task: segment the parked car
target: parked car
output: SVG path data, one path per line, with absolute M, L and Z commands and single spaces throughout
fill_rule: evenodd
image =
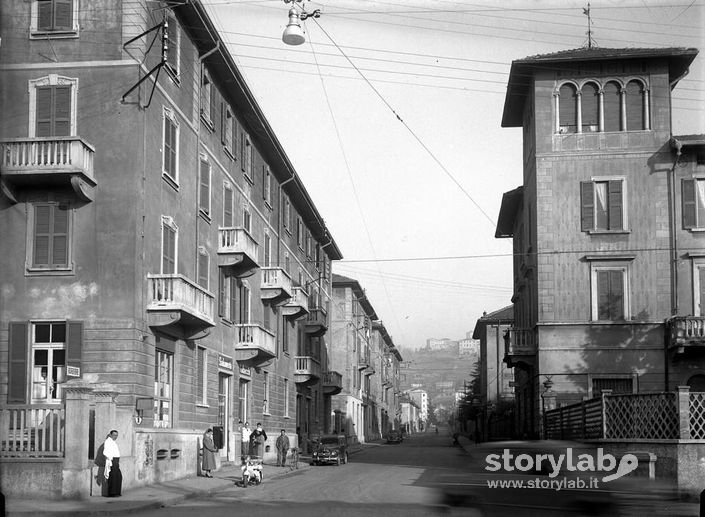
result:
M 312 454 L 311 465 L 332 464 L 340 465 L 348 463 L 348 450 L 347 437 L 344 435 L 322 435 L 314 447 Z
M 403 437 L 401 431 L 395 430 L 391 430 L 387 435 L 387 443 L 402 443 L 403 439 Z

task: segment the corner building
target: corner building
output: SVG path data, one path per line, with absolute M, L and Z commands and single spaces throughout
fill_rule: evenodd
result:
M 196 474 L 201 436 L 207 427 L 214 427 L 219 463 L 240 460 L 240 424 L 262 422 L 270 437 L 264 457 L 276 454 L 273 445 L 280 428 L 287 429 L 294 444 L 319 418 L 307 408 L 317 406 L 328 370 L 325 360 L 332 261 L 343 258 L 323 220 L 200 1 L 183 2 L 9 0 L 0 6 L 0 112 L 0 487 L 6 496 L 84 497 L 91 491 L 93 460 L 109 429 L 118 429 L 125 489 Z

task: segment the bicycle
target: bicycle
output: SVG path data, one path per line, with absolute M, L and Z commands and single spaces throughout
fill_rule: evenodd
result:
M 293 470 L 297 470 L 299 467 L 299 449 L 295 447 L 291 449 L 291 459 L 288 466 L 290 471 Z

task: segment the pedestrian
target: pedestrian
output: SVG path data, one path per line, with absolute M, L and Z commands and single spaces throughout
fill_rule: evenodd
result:
M 290 445 L 289 439 L 286 433 L 285 429 L 281 429 L 281 435 L 277 438 L 275 446 L 277 450 L 277 466 L 285 466 L 286 462 L 286 458 Z
M 252 431 L 251 430 L 248 422 L 245 422 L 241 429 L 242 436 L 241 455 L 246 456 L 250 454 L 250 439 Z
M 106 439 L 103 445 L 103 454 L 105 458 L 105 469 L 104 476 L 107 480 L 107 497 L 117 497 L 121 496 L 122 477 L 119 464 L 120 456 L 120 452 L 116 441 L 118 437 L 118 430 L 111 430 Z
M 259 459 L 263 459 L 264 449 L 264 444 L 267 439 L 266 433 L 262 427 L 262 423 L 257 423 L 255 430 L 252 433 L 250 438 L 252 450 L 252 455 L 258 457 Z
M 203 436 L 202 445 L 202 469 L 205 477 L 212 478 L 211 470 L 216 469 L 215 453 L 217 450 L 214 444 L 213 437 L 213 432 L 212 428 L 208 428 Z

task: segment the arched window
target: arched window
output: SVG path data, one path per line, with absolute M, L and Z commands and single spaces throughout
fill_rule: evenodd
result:
M 559 124 L 561 133 L 575 133 L 577 130 L 577 99 L 576 90 L 574 86 L 570 84 L 564 84 L 559 91 Z
M 583 86 L 581 99 L 582 121 L 582 132 L 595 132 L 599 130 L 599 110 L 598 87 L 593 83 L 588 83 Z
M 604 131 L 620 131 L 621 127 L 620 92 L 620 86 L 614 82 L 610 82 L 605 85 L 603 95 L 604 123 Z
M 642 83 L 638 81 L 631 81 L 627 84 L 626 91 L 626 113 L 627 125 L 626 130 L 641 130 L 645 129 L 644 110 L 644 89 Z
M 688 379 L 687 384 L 690 388 L 690 391 L 697 392 L 705 392 L 705 375 L 701 374 L 697 374 L 692 376 Z

